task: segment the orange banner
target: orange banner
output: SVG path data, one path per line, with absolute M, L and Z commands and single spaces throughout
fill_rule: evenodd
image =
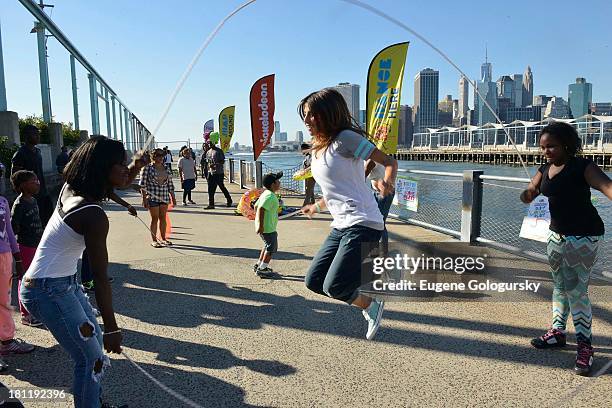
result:
M 261 78 L 255 82 L 250 91 L 250 102 L 251 126 L 253 146 L 254 160 L 256 160 L 264 149 L 271 141 L 274 130 L 274 111 L 275 107 L 274 96 L 274 73 Z

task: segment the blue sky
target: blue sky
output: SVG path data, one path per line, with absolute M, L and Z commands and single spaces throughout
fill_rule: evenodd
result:
M 363 109 L 368 64 L 377 51 L 394 42 L 410 41 L 402 95 L 402 104 L 413 104 L 413 79 L 418 70 L 429 66 L 440 71 L 440 98 L 447 94 L 457 97 L 459 76 L 449 64 L 411 34 L 366 11 L 338 0 L 258 0 L 228 22 L 204 53 L 178 97 L 156 138 L 162 142 L 200 141 L 204 120 L 214 117 L 216 126 L 219 110 L 228 105 L 236 105 L 235 140 L 250 145 L 249 90 L 255 79 L 270 73 L 276 73 L 276 118 L 292 140 L 297 130 L 305 130 L 295 110 L 299 100 L 311 91 L 342 82 L 361 84 L 361 104 Z M 509 2 L 483 1 L 364 0 L 419 32 L 444 51 L 473 79 L 478 76 L 486 44 L 495 79 L 504 74 L 523 73 L 528 63 L 533 69 L 535 93 L 567 97 L 567 86 L 581 75 L 593 84 L 593 101 L 612 101 L 612 35 L 609 29 L 612 1 L 593 0 L 581 11 L 572 0 L 545 1 L 521 0 Z M 222 18 L 242 2 L 231 0 L 217 1 L 201 0 L 100 0 L 93 2 L 82 0 L 46 0 L 54 5 L 51 17 L 136 115 L 153 131 L 171 93 L 197 49 Z M 0 11 L 8 106 L 22 116 L 41 112 L 36 36 L 29 33 L 34 19 L 17 0 L 2 0 Z M 68 52 L 51 38 L 48 45 L 53 114 L 58 121 L 73 121 Z M 77 66 L 81 128 L 90 130 L 89 95 L 86 71 Z M 101 103 L 101 129 L 106 131 L 104 107 Z

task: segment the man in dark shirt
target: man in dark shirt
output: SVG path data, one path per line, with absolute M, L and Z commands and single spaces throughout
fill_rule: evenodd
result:
M 208 178 L 208 185 L 209 205 L 204 209 L 214 209 L 215 207 L 214 197 L 218 186 L 223 193 L 227 201 L 227 207 L 231 207 L 232 203 L 232 199 L 227 189 L 224 185 L 224 165 L 225 157 L 223 151 L 212 142 L 210 142 L 210 148 L 206 154 L 207 160 L 210 166 L 210 170 Z
M 28 170 L 34 172 L 38 177 L 40 184 L 40 191 L 35 197 L 37 201 L 39 212 L 43 227 L 45 227 L 53 212 L 53 204 L 48 192 L 46 186 L 42 165 L 42 158 L 41 151 L 35 146 L 40 143 L 39 129 L 32 125 L 26 125 L 22 132 L 25 139 L 25 145 L 22 145 L 12 157 L 12 167 L 11 172 L 12 174 L 19 170 Z

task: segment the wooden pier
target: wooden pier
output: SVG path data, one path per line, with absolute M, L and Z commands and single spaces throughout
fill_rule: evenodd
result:
M 519 154 L 514 150 L 439 150 L 399 150 L 393 156 L 398 160 L 421 161 L 446 162 L 465 162 L 498 165 L 520 165 Z M 612 169 L 612 152 L 601 152 L 585 151 L 580 156 L 588 158 L 605 170 Z M 520 152 L 520 156 L 527 165 L 542 165 L 545 161 L 544 156 L 537 150 Z

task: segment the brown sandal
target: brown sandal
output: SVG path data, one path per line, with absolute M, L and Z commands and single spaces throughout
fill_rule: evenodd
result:
M 164 246 L 158 242 L 151 242 L 151 246 L 155 248 L 161 248 Z

